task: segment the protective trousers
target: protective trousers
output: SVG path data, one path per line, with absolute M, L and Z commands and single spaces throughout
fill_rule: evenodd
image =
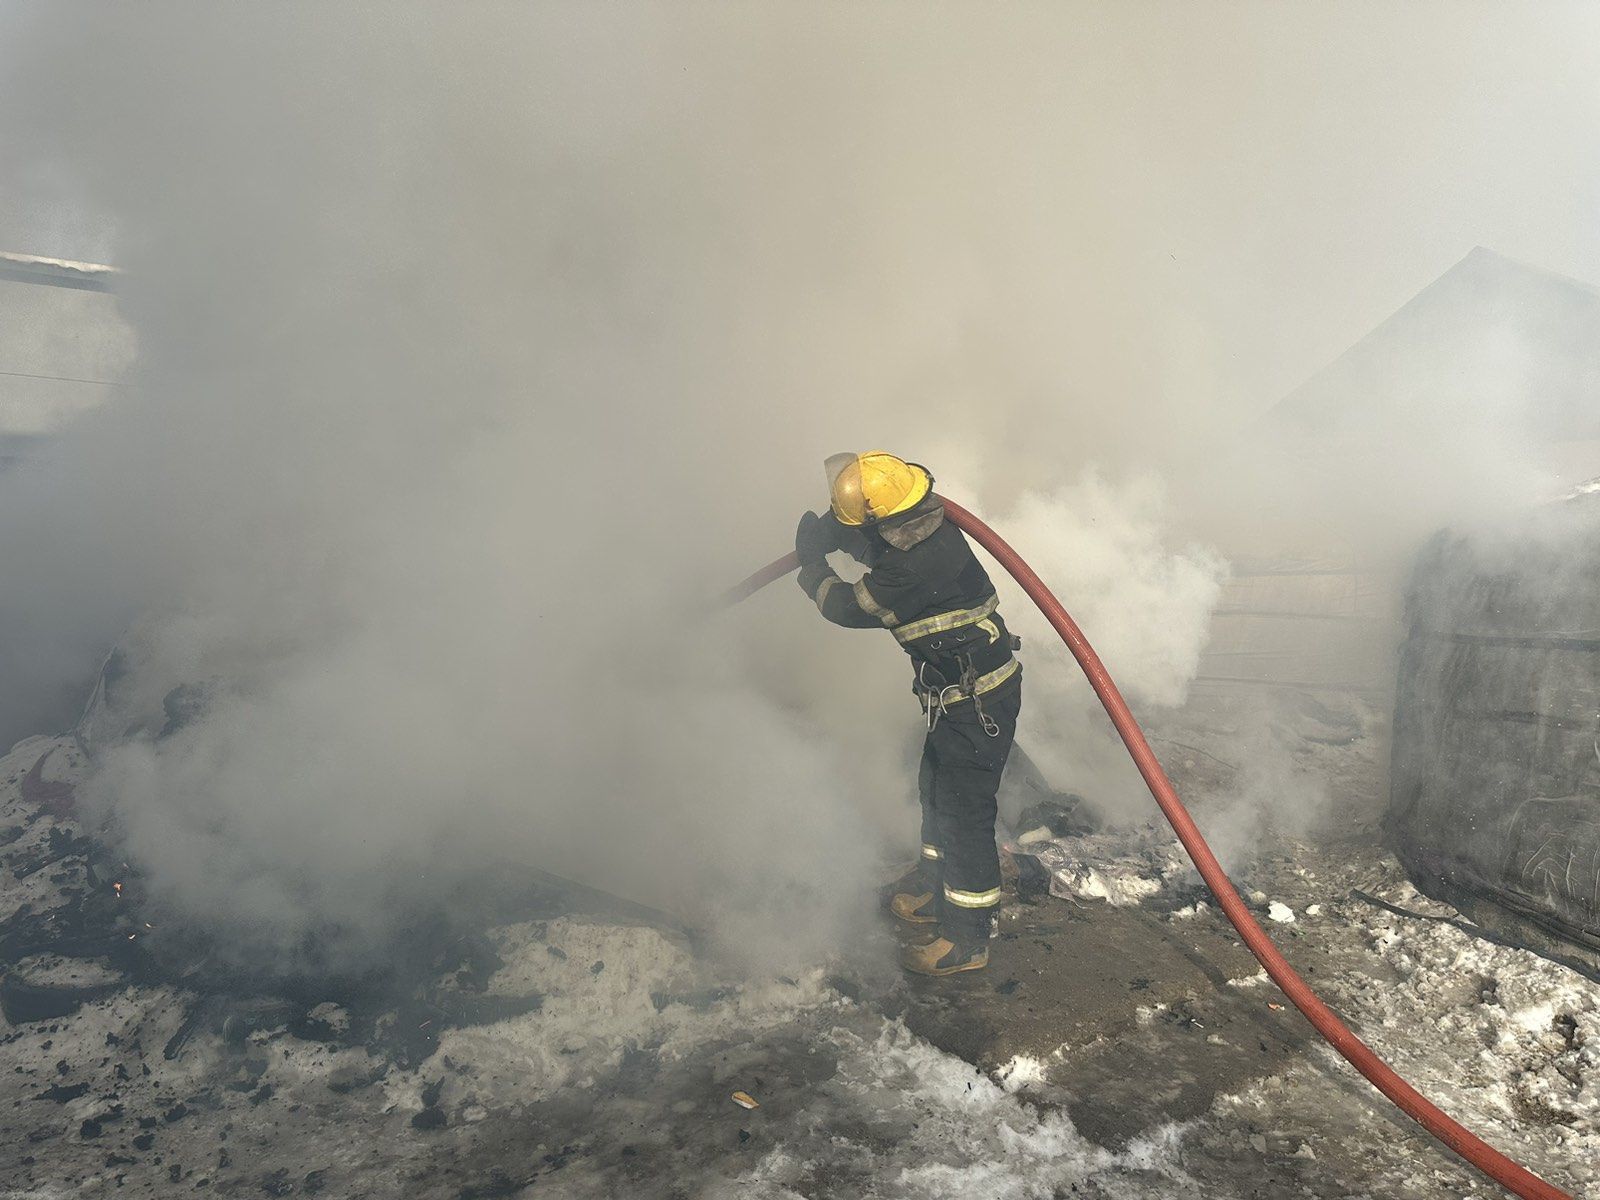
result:
M 1014 740 L 1021 699 L 1021 683 L 983 698 L 983 712 L 998 730 L 990 737 L 970 702 L 951 707 L 926 737 L 919 772 L 924 874 L 937 895 L 941 933 L 955 942 L 968 943 L 987 939 L 999 898 L 1001 880 L 995 834 L 998 786 Z

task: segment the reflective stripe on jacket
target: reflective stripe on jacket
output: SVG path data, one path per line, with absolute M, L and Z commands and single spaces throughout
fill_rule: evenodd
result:
M 958 688 L 966 674 L 980 695 L 1011 683 L 1021 673 L 991 580 L 960 530 L 946 519 L 941 499 L 931 494 L 920 505 L 863 533 L 852 531 L 842 548 L 867 565 L 868 573 L 853 585 L 842 581 L 825 561 L 801 567 L 799 582 L 827 620 L 850 628 L 887 627 L 910 655 L 922 684 Z M 953 695 L 952 704 L 971 699 L 970 694 Z

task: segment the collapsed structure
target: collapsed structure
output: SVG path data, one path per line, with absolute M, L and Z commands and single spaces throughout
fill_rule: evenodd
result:
M 1600 513 L 1592 496 L 1578 497 L 1494 538 L 1439 535 L 1422 553 L 1407 604 L 1408 631 L 1399 660 L 1388 826 L 1392 844 L 1420 889 L 1470 914 L 1480 924 L 1600 979 L 1600 588 Z

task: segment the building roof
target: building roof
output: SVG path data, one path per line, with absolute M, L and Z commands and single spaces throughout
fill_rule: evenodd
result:
M 1388 436 L 1426 432 L 1433 421 L 1466 422 L 1510 428 L 1552 441 L 1600 437 L 1600 288 L 1499 255 L 1479 246 L 1335 360 L 1288 395 L 1268 413 L 1267 420 L 1287 432 L 1339 437 Z

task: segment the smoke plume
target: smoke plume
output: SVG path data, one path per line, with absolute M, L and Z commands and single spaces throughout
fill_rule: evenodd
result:
M 797 927 L 824 945 L 858 903 L 879 858 L 912 840 L 915 722 L 901 654 L 889 639 L 828 629 L 790 583 L 723 614 L 710 598 L 785 548 L 800 508 L 821 506 L 823 456 L 881 445 L 931 465 L 949 493 L 989 513 L 1074 608 L 1138 704 L 1180 702 L 1227 568 L 1206 544 L 1239 525 L 1260 495 L 1171 538 L 1159 476 L 1192 508 L 1215 436 L 1252 407 L 1226 346 L 1198 338 L 1183 298 L 1212 293 L 1215 273 L 1147 244 L 1151 222 L 1194 209 L 1129 142 L 1152 122 L 1125 64 L 1149 22 L 1106 25 L 1011 14 L 768 7 L 760 20 L 718 6 L 147 6 L 39 6 L 5 16 L 0 159 L 38 206 L 76 206 L 127 278 L 118 305 L 137 348 L 124 393 L 69 423 L 37 462 L 0 476 L 0 675 L 14 724 L 89 681 L 110 647 L 121 646 L 130 729 L 100 760 L 86 801 L 121 833 L 161 904 L 275 954 L 320 933 L 358 957 L 491 860 L 541 866 L 749 931 Z M 1028 638 L 1029 749 L 1063 776 L 1111 772 L 1095 734 L 1061 733 L 1088 706 L 1071 667 L 1011 593 L 1005 610 Z M 165 707 L 180 685 L 203 700 L 180 722 Z M 1096 95 L 1121 96 L 1116 113 L 1090 119 Z

